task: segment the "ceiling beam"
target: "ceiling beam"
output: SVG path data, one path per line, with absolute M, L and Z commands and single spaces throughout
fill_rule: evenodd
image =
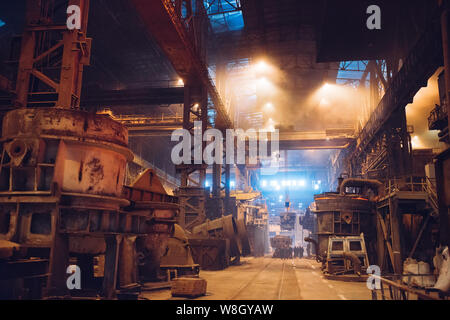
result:
M 136 9 L 138 14 L 149 32 L 159 45 L 171 63 L 178 75 L 186 81 L 193 78 L 199 80 L 206 88 L 217 112 L 216 127 L 221 129 L 232 128 L 233 125 L 227 113 L 221 98 L 209 74 L 207 66 L 196 50 L 182 19 L 177 13 L 172 1 L 168 0 L 130 0 Z
M 145 88 L 135 89 L 113 90 L 101 90 L 88 87 L 83 93 L 81 101 L 81 105 L 85 107 L 98 107 L 117 106 L 124 105 L 128 106 L 133 105 L 141 105 L 182 104 L 184 100 L 184 87 L 160 88 Z

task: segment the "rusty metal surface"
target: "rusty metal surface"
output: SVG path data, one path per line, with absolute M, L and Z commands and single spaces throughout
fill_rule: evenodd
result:
M 230 243 L 229 239 L 200 238 L 190 237 L 189 244 L 191 248 L 194 261 L 200 265 L 202 269 L 207 270 L 220 270 L 224 269 L 229 266 L 231 262 L 230 253 Z
M 120 209 L 130 206 L 130 201 L 123 196 L 124 176 L 127 162 L 133 157 L 127 146 L 127 133 L 126 128 L 105 116 L 86 113 L 82 111 L 42 108 L 40 109 L 19 109 L 9 112 L 4 119 L 0 168 L 0 239 L 16 242 L 22 248 L 34 249 L 39 248 L 46 249 L 42 258 L 48 258 L 49 289 L 61 292 L 65 289 L 65 281 L 61 275 L 69 263 L 68 256 L 74 254 L 84 256 L 102 255 L 111 256 L 111 248 L 120 246 L 124 257 L 130 257 L 129 247 L 119 241 L 113 247 L 109 246 L 107 240 L 110 235 L 117 234 L 136 236 L 148 232 L 146 225 L 148 213 L 137 211 L 125 211 Z M 109 277 L 104 281 L 115 281 L 116 273 L 109 272 L 117 269 L 117 264 L 110 257 L 105 272 Z M 117 275 L 122 284 L 132 279 L 132 267 L 121 267 L 122 272 Z M 110 282 L 105 288 L 114 289 L 114 284 Z M 113 297 L 112 290 L 104 294 Z M 23 258 L 29 256 L 24 249 Z
M 328 246 L 328 238 L 333 235 L 348 236 L 352 235 L 357 236 L 363 231 L 369 241 L 376 239 L 376 224 L 375 215 L 373 214 L 374 204 L 368 197 L 360 194 L 341 194 L 328 192 L 319 195 L 315 195 L 315 200 L 316 208 L 314 211 L 317 217 L 317 236 L 318 240 L 317 255 L 323 257 L 327 256 Z
M 43 191 L 50 190 L 52 184 L 56 183 L 62 192 L 103 195 L 117 197 L 121 197 L 126 164 L 132 157 L 131 153 L 126 147 L 127 132 L 125 127 L 105 117 L 72 110 L 44 109 L 19 109 L 7 113 L 3 121 L 3 134 L 4 150 L 1 163 L 3 178 L 7 179 L 5 171 L 9 169 L 9 187 L 5 185 L 7 181 L 0 181 L 0 190 L 15 191 Z
M 218 270 L 225 268 L 232 263 L 238 262 L 241 256 L 251 254 L 250 244 L 246 228 L 245 221 L 241 219 L 236 220 L 230 215 L 213 220 L 206 220 L 206 222 L 193 228 L 192 231 L 192 236 L 189 237 L 189 242 L 192 246 L 195 261 L 200 264 L 202 268 Z M 236 258 L 232 262 L 232 257 Z
M 238 238 L 240 242 L 241 246 L 241 253 L 244 257 L 251 254 L 251 249 L 250 245 L 249 234 L 248 235 L 246 224 L 244 219 L 238 219 L 237 218 L 236 223 L 238 234 Z
M 340 275 L 353 274 L 360 275 L 365 272 L 369 265 L 369 260 L 366 248 L 364 236 L 362 233 L 361 235 L 357 236 L 337 237 L 339 236 L 330 236 L 328 240 L 328 248 L 326 254 L 326 260 L 324 260 L 324 272 L 327 274 Z
M 52 13 L 47 10 L 46 3 L 27 0 L 27 27 L 22 38 L 22 50 L 19 65 L 16 106 L 23 107 L 32 106 L 39 102 L 28 100 L 38 93 L 35 87 L 30 86 L 30 79 L 44 83 L 57 94 L 57 101 L 48 101 L 49 105 L 58 107 L 23 108 L 10 111 L 3 117 L 0 166 L 0 238 L 3 255 L 8 258 L 8 263 L 17 263 L 19 258 L 26 262 L 33 261 L 32 257 L 40 257 L 46 261 L 45 270 L 48 275 L 46 293 L 53 296 L 67 296 L 66 277 L 66 267 L 71 263 L 82 264 L 84 281 L 94 286 L 97 293 L 107 298 L 115 298 L 117 288 L 122 293 L 138 287 L 136 241 L 143 239 L 147 249 L 162 247 L 173 230 L 173 225 L 179 209 L 178 199 L 167 195 L 163 190 L 146 189 L 146 184 L 138 183 L 135 188 L 123 188 L 127 162 L 134 158 L 128 147 L 128 133 L 126 127 L 107 116 L 77 110 L 80 101 L 82 69 L 89 61 L 91 42 L 86 35 L 89 0 L 69 0 L 69 4 L 80 5 L 82 13 L 82 28 L 78 31 L 70 31 L 64 26 L 52 26 Z M 36 62 L 62 47 L 60 78 L 59 84 L 45 74 L 47 70 L 36 71 Z M 102 273 L 103 280 L 101 285 L 90 283 L 94 278 L 94 256 L 105 263 L 97 264 L 96 273 Z M 53 37 L 57 32 L 59 41 L 51 45 L 40 42 L 41 36 Z M 156 257 L 152 263 L 159 267 L 160 250 L 155 249 Z M 18 282 L 10 282 L 11 289 L 18 286 Z M 14 243 L 13 250 L 5 244 Z M 2 276 L 12 277 L 13 273 Z
M 270 242 L 271 246 L 274 250 L 272 257 L 275 258 L 280 258 L 284 259 L 293 257 L 292 256 L 292 238 L 289 236 L 277 235 L 277 236 L 270 238 Z
M 119 281 L 118 285 L 119 289 L 125 289 L 127 290 L 137 286 L 139 281 L 138 277 L 137 260 L 137 256 L 135 243 L 138 236 L 131 235 L 133 236 L 125 236 L 122 241 L 120 247 L 119 258 L 120 256 L 118 269 L 119 273 Z
M 4 240 L 0 240 L 0 259 L 6 259 L 12 257 L 16 252 L 20 250 L 20 246 L 16 243 L 10 241 Z
M 230 248 L 230 256 L 234 257 L 238 257 L 242 255 L 242 244 L 237 224 L 235 219 L 230 215 L 213 220 L 208 220 L 204 223 L 193 228 L 192 235 L 196 237 L 202 237 L 206 239 L 228 239 Z M 241 236 L 245 238 L 246 234 Z
M 165 253 L 161 261 L 161 265 L 181 265 L 188 264 L 186 265 L 195 264 L 190 253 L 189 245 L 189 241 L 183 229 L 179 225 L 175 224 L 174 227 L 174 231 L 169 240 L 170 243 L 168 252 Z
M 288 237 L 290 236 L 285 236 L 280 235 L 270 238 L 270 241 L 272 248 L 287 248 L 291 246 L 292 244 L 292 238 Z
M 43 106 L 55 106 L 66 109 L 79 108 L 83 70 L 83 65 L 89 65 L 92 39 L 86 37 L 88 20 L 89 0 L 69 0 L 67 5 L 77 5 L 80 9 L 81 26 L 78 30 L 69 30 L 66 25 L 56 25 L 55 16 L 55 10 L 49 10 L 50 5 L 49 1 L 42 1 L 26 0 L 26 26 L 22 35 L 21 46 L 16 88 L 17 96 L 14 102 L 16 107 L 24 107 L 36 105 Z M 44 94 L 56 94 L 56 97 L 42 103 L 39 96 L 43 93 L 43 85 L 47 89 Z M 61 54 L 55 56 L 55 52 L 60 49 Z M 59 73 L 59 77 L 54 76 Z
M 2 140 L 10 139 L 20 137 L 52 136 L 59 138 L 74 138 L 77 140 L 85 142 L 90 141 L 97 143 L 110 143 L 125 147 L 128 145 L 128 133 L 126 127 L 105 115 L 101 115 L 78 110 L 71 110 L 56 108 L 41 108 L 37 109 L 29 108 L 21 108 L 8 112 L 3 119 L 2 136 Z M 131 152 L 127 153 L 131 156 Z
M 160 280 L 166 278 L 160 267 L 162 259 L 171 248 L 171 241 L 169 237 L 173 236 L 177 229 L 175 222 L 179 211 L 178 198 L 168 195 L 165 190 L 158 177 L 151 169 L 147 169 L 133 182 L 132 186 L 128 186 L 124 188 L 124 195 L 130 202 L 130 206 L 126 207 L 127 212 L 138 214 L 145 218 L 145 222 L 143 226 L 142 235 L 136 238 L 135 255 L 136 269 L 139 268 L 139 276 L 144 280 Z M 128 256 L 130 256 L 131 249 L 128 249 Z M 127 258 L 121 256 L 121 260 Z
M 200 265 L 194 262 L 193 253 L 188 239 L 183 229 L 179 225 L 175 224 L 173 233 L 167 241 L 167 248 L 161 257 L 160 268 L 163 273 L 162 275 L 167 276 L 168 274 L 176 272 L 177 276 L 188 275 L 198 275 L 200 270 Z

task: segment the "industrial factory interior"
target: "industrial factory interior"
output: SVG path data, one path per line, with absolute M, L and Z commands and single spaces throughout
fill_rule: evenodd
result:
M 266 315 L 280 307 L 267 301 L 286 300 L 368 300 L 450 300 L 450 131 L 450 0 L 0 0 L 0 300 L 119 300 L 152 301 L 181 304 L 172 315 Z M 225 301 L 220 307 L 207 309 L 207 300 Z M 233 300 L 266 301 L 242 305 Z

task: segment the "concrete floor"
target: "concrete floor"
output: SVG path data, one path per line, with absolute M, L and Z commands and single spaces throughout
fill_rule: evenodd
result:
M 200 277 L 207 280 L 207 295 L 195 300 L 371 300 L 371 292 L 366 286 L 366 282 L 344 282 L 324 279 L 320 270 L 320 264 L 314 260 L 306 259 L 292 259 L 284 260 L 267 257 L 256 258 L 250 257 L 241 259 L 241 265 L 233 266 L 221 271 L 200 271 Z M 141 297 L 152 300 L 182 299 L 171 297 L 170 289 L 155 291 L 143 292 Z

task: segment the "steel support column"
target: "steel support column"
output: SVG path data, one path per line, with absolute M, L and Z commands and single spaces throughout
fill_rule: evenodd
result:
M 230 173 L 231 168 L 230 164 L 225 164 L 224 167 L 224 172 L 225 180 L 224 184 L 225 194 L 225 200 L 224 198 L 225 204 L 224 206 L 225 214 L 229 214 L 231 208 L 230 207 L 230 190 L 231 184 L 230 186 L 231 178 L 231 171 Z M 235 184 L 236 186 L 236 181 Z
M 196 10 L 193 17 L 184 17 L 180 15 L 180 11 L 181 1 L 175 3 L 170 0 L 156 0 L 152 1 L 142 0 L 131 0 L 138 12 L 149 32 L 157 42 L 168 58 L 176 71 L 184 80 L 194 74 L 208 92 L 219 119 L 215 125 L 218 128 L 232 128 L 233 124 L 229 118 L 221 98 L 216 88 L 209 75 L 204 55 L 207 46 L 199 47 L 204 44 L 205 34 L 203 28 L 207 27 L 207 16 L 201 0 L 196 0 Z M 183 0 L 188 3 L 193 0 Z
M 412 162 L 412 154 L 410 136 L 407 130 L 405 109 L 402 108 L 396 111 L 388 125 L 391 129 L 387 136 L 388 136 L 386 150 L 389 157 L 388 163 L 389 169 L 388 173 L 390 178 L 411 174 Z
M 16 94 L 15 107 L 26 107 L 34 103 L 29 101 L 33 94 L 48 93 L 48 86 L 58 95 L 57 101 L 52 102 L 54 106 L 65 108 L 78 108 L 81 89 L 82 70 L 83 64 L 88 64 L 91 40 L 86 37 L 88 18 L 89 0 L 69 0 L 67 5 L 78 5 L 81 10 L 81 29 L 69 31 L 66 25 L 54 26 L 53 19 L 54 0 L 27 0 L 26 7 L 25 29 L 23 34 L 16 88 Z M 53 244 L 50 250 L 49 276 L 47 283 L 47 295 L 63 295 L 67 293 L 65 281 L 67 276 L 66 271 L 69 261 L 69 251 L 68 236 L 59 232 L 59 217 L 54 219 L 52 230 L 56 230 L 53 239 Z M 50 69 L 47 59 L 59 49 L 62 49 L 62 57 L 59 80 L 54 75 L 44 74 Z M 55 211 L 54 216 L 58 215 Z
M 403 266 L 402 265 L 403 257 L 401 238 L 402 240 L 401 233 L 402 233 L 401 226 L 401 214 L 398 203 L 397 199 L 390 197 L 389 200 L 389 215 L 391 239 L 392 243 L 393 259 L 393 263 L 394 273 L 398 274 L 402 273 Z
M 19 67 L 17 79 L 17 95 L 14 103 L 16 107 L 39 106 L 54 106 L 62 108 L 79 108 L 80 104 L 81 86 L 83 65 L 89 65 L 91 39 L 86 37 L 88 18 L 89 0 L 70 0 L 68 5 L 78 5 L 81 10 L 81 29 L 69 30 L 66 25 L 55 26 L 52 22 L 52 12 L 54 4 L 54 0 L 43 0 L 39 1 L 27 0 L 26 26 L 22 39 L 22 48 L 19 63 Z M 62 49 L 59 77 L 54 75 L 54 71 L 50 72 L 55 62 L 50 65 L 49 58 L 54 56 Z M 57 94 L 57 99 L 52 98 L 42 101 L 40 97 L 53 94 Z
M 447 145 L 449 148 L 438 156 L 436 164 L 436 178 L 439 207 L 440 233 L 440 241 L 442 246 L 450 246 L 450 183 L 449 185 L 450 177 L 449 171 L 450 167 L 450 131 L 447 131 Z M 448 126 L 447 130 L 450 130 L 450 50 L 449 46 L 450 40 L 450 34 L 449 30 L 450 26 L 450 1 L 446 0 L 441 0 L 440 3 L 442 9 L 441 22 L 443 56 L 445 71 L 445 96 L 448 114 Z
M 114 298 L 116 293 L 117 282 L 118 264 L 120 245 L 123 238 L 123 235 L 110 235 L 105 238 L 106 243 L 105 264 L 104 269 L 103 292 L 105 298 L 110 299 Z
M 220 198 L 221 193 L 222 175 L 222 165 L 220 164 L 213 164 L 212 167 L 212 196 L 216 198 Z
M 205 182 L 207 165 L 202 161 L 196 161 L 192 158 L 192 164 L 184 164 L 177 166 L 177 170 L 181 175 L 181 185 L 176 193 L 180 201 L 180 207 L 179 224 L 183 227 L 189 229 L 202 222 L 205 218 L 205 193 L 204 186 Z M 194 122 L 201 122 L 201 138 L 208 127 L 208 117 L 207 93 L 205 87 L 191 80 L 185 80 L 185 96 L 183 118 L 183 128 L 191 132 L 191 136 L 194 137 Z M 203 159 L 203 152 L 205 144 L 202 138 L 201 146 L 194 146 L 193 151 L 193 157 L 197 151 Z
M 59 85 L 57 106 L 64 108 L 78 108 L 80 105 L 80 101 L 82 82 L 83 65 L 89 65 L 89 60 L 91 43 L 91 39 L 86 38 L 89 7 L 89 0 L 70 0 L 68 5 L 79 5 L 81 12 L 81 29 L 69 32 L 65 32 L 62 40 L 64 44 L 63 54 Z
M 449 45 L 450 39 L 450 34 L 449 30 L 450 26 L 449 18 L 450 20 L 449 9 L 449 0 L 443 0 L 442 5 L 443 9 L 441 17 L 441 30 L 442 36 L 443 58 L 445 70 L 445 74 L 446 104 L 447 104 L 449 131 L 450 129 L 450 109 L 449 105 L 450 97 L 450 50 Z M 447 143 L 450 147 L 450 132 L 448 135 Z

